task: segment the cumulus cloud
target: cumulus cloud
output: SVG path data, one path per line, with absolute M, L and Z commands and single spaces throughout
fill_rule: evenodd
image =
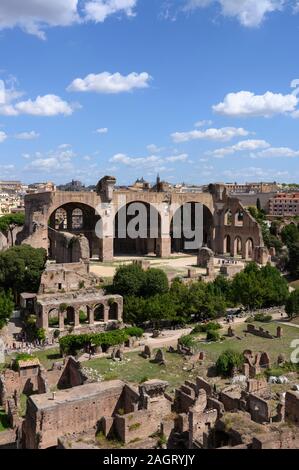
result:
M 128 16 L 134 16 L 134 9 L 137 3 L 137 0 L 92 0 L 86 2 L 85 8 L 86 20 L 90 20 L 97 23 L 105 21 L 107 17 L 116 13 L 123 13 Z
M 282 177 L 288 177 L 289 175 L 288 171 L 279 171 L 276 169 L 266 169 L 258 167 L 247 167 L 237 170 L 227 170 L 223 171 L 222 175 L 227 178 L 231 180 L 236 181 L 236 179 L 255 178 L 263 179 L 265 181 L 273 181 L 273 177 L 277 182 L 277 178 Z
M 255 95 L 254 93 L 247 91 L 239 91 L 241 92 L 227 94 L 222 102 L 214 106 L 213 109 L 216 113 L 233 117 L 251 117 L 258 116 L 269 117 L 280 114 L 293 113 L 295 112 L 298 102 L 298 98 L 293 94 L 286 94 L 267 92 L 263 95 Z
M 207 126 L 211 126 L 213 123 L 213 121 L 211 120 L 200 120 L 195 123 L 194 127 L 199 128 Z
M 72 160 L 76 155 L 72 149 L 62 149 L 58 147 L 56 150 L 48 152 L 46 154 L 39 152 L 35 153 L 32 160 L 25 168 L 26 170 L 46 172 L 49 173 L 54 171 L 69 170 L 73 169 Z
M 17 116 L 23 114 L 27 115 L 40 116 L 50 116 L 63 115 L 67 116 L 72 114 L 74 110 L 79 105 L 73 105 L 61 99 L 58 95 L 48 94 L 49 95 L 39 96 L 34 100 L 29 99 L 25 101 L 20 101 L 13 103 L 8 103 L 0 105 L 0 114 L 7 116 Z
M 36 36 L 43 40 L 46 39 L 45 29 L 50 27 L 67 26 L 88 21 L 99 22 L 103 22 L 110 16 L 118 13 L 122 13 L 127 16 L 133 16 L 137 0 L 52 0 L 48 1 L 44 0 L 1 0 L 0 5 L 0 29 L 19 27 L 25 32 Z
M 200 130 L 194 130 L 187 132 L 177 132 L 172 134 L 171 136 L 174 142 L 179 143 L 186 142 L 194 140 L 205 140 L 224 141 L 228 141 L 235 137 L 246 136 L 250 134 L 250 132 L 242 128 L 228 127 L 222 128 L 210 128 L 202 131 Z
M 220 6 L 221 12 L 223 16 L 236 18 L 240 23 L 242 25 L 246 27 L 258 27 L 269 13 L 277 11 L 281 11 L 287 2 L 284 0 L 187 0 L 184 9 L 190 11 L 200 8 L 204 8 L 216 3 Z
M 53 0 L 49 1 L 39 0 L 1 0 L 0 5 L 0 29 L 19 27 L 26 32 L 37 36 L 41 39 L 45 39 L 45 35 L 44 28 L 47 26 L 68 26 L 79 21 L 78 8 L 78 0 Z
M 108 72 L 103 72 L 99 74 L 88 74 L 84 79 L 78 78 L 76 79 L 68 86 L 67 91 L 72 92 L 93 92 L 105 94 L 115 94 L 132 91 L 133 89 L 146 88 L 149 86 L 149 82 L 151 78 L 149 74 L 145 72 L 139 74 L 134 72 L 126 76 L 124 76 L 119 73 L 112 74 Z
M 222 148 L 220 148 L 210 152 L 206 152 L 210 155 L 212 155 L 215 157 L 221 158 L 227 155 L 231 155 L 237 153 L 237 152 L 248 151 L 254 151 L 258 149 L 265 149 L 271 146 L 270 145 L 270 144 L 264 140 L 259 140 L 249 139 L 251 140 L 247 140 L 241 141 L 234 145 Z
M 290 148 L 286 147 L 271 147 L 269 148 L 264 150 L 260 152 L 258 152 L 254 154 L 253 155 L 254 158 L 290 158 L 299 157 L 299 152 L 298 150 L 294 150 Z
M 188 158 L 188 154 L 173 155 L 164 157 L 160 157 L 155 155 L 151 155 L 146 157 L 131 157 L 122 153 L 120 153 L 113 156 L 110 160 L 110 162 L 115 163 L 119 163 L 125 165 L 129 167 L 147 168 L 153 168 L 157 169 L 159 168 L 162 172 L 161 168 L 164 170 L 169 169 L 166 164 L 170 162 L 186 162 Z
M 23 140 L 32 140 L 37 139 L 40 135 L 40 134 L 34 131 L 29 131 L 31 132 L 23 132 L 15 135 L 16 139 Z
M 0 132 L 0 143 L 4 142 L 7 138 L 7 134 L 5 132 L 1 131 Z

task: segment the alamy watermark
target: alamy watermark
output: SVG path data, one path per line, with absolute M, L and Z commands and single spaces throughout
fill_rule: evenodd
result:
M 126 201 L 120 200 L 118 204 L 108 204 L 102 203 L 97 207 L 96 212 L 101 218 L 97 223 L 95 229 L 96 236 L 101 239 L 105 237 L 109 237 L 121 239 L 154 239 L 167 238 L 180 239 L 184 241 L 184 249 L 189 250 L 195 250 L 200 248 L 203 243 L 203 205 L 200 203 L 187 203 L 183 205 L 162 203 L 156 204 L 150 204 L 139 202 L 126 203 Z

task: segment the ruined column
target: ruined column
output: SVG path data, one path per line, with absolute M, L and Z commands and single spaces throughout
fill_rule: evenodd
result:
M 163 258 L 169 258 L 171 254 L 171 240 L 170 236 L 167 238 L 162 238 L 158 239 L 157 248 L 157 256 Z
M 90 325 L 94 325 L 94 309 L 90 307 L 89 306 L 88 313 L 88 317 L 89 323 Z
M 75 328 L 80 326 L 79 311 L 78 309 L 75 309 L 74 316 L 74 326 Z
M 68 208 L 66 209 L 67 217 L 67 230 L 70 231 L 72 230 L 72 214 L 73 210 Z
M 62 331 L 64 330 L 64 312 L 59 312 L 59 330 Z
M 113 237 L 105 237 L 99 240 L 99 257 L 101 262 L 109 261 L 113 261 L 114 257 L 114 242 Z
M 106 324 L 109 320 L 109 307 L 110 306 L 106 305 L 104 307 L 104 321 Z

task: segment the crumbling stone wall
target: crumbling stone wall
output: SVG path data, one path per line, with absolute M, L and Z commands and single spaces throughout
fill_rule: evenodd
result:
M 288 391 L 286 394 L 285 399 L 285 420 L 294 424 L 299 425 L 299 392 L 292 391 Z
M 56 397 L 53 398 L 51 393 L 31 396 L 28 400 L 25 421 L 23 427 L 23 440 L 25 448 L 48 448 L 57 445 L 58 438 L 70 433 L 86 431 L 90 430 L 96 426 L 103 416 L 112 416 L 116 410 L 122 407 L 120 398 L 122 394 L 124 383 L 119 380 L 102 383 L 90 383 L 69 389 L 56 392 Z

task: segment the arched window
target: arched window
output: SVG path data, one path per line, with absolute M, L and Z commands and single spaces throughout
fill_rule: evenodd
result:
M 233 225 L 232 224 L 233 219 L 232 212 L 229 208 L 227 211 L 226 209 L 224 220 L 224 225 L 229 226 Z
M 240 237 L 236 237 L 234 243 L 234 255 L 237 256 L 241 256 L 242 254 L 242 241 Z
M 118 318 L 118 306 L 117 302 L 115 302 L 111 304 L 109 308 L 109 320 L 117 320 Z
M 253 254 L 254 248 L 253 240 L 251 238 L 246 241 L 246 259 L 251 259 L 253 258 Z
M 96 307 L 94 311 L 94 317 L 95 321 L 102 322 L 104 322 L 104 305 L 101 304 L 97 306 Z
M 244 213 L 241 209 L 237 211 L 235 215 L 235 226 L 243 226 L 244 222 Z
M 224 254 L 230 254 L 231 252 L 231 239 L 230 235 L 226 235 L 224 239 Z

